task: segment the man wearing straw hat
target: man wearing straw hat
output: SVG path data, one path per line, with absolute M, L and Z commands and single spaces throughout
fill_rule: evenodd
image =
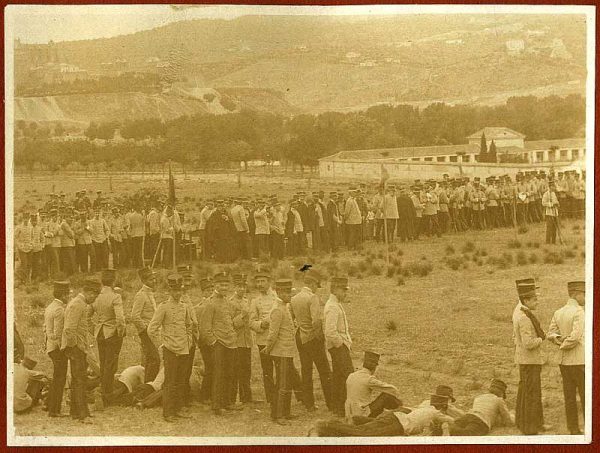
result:
M 520 300 L 513 313 L 513 336 L 515 347 L 515 361 L 519 366 L 519 386 L 517 395 L 515 424 L 522 433 L 528 435 L 534 435 L 545 429 L 543 415 L 541 383 L 541 369 L 543 362 L 541 354 L 541 346 L 546 336 L 533 312 L 538 305 L 537 294 L 538 287 L 533 277 L 516 281 L 517 292 Z
M 579 425 L 576 395 L 579 393 L 581 407 L 585 408 L 585 348 L 584 344 L 585 320 L 585 281 L 572 281 L 567 284 L 569 298 L 566 304 L 554 313 L 548 333 L 548 338 L 559 347 L 559 366 L 562 377 L 567 426 L 571 434 L 582 434 Z

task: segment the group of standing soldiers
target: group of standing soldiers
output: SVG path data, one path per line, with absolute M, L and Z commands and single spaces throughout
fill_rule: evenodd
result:
M 193 296 L 190 290 L 196 283 L 191 265 L 181 265 L 176 272 L 167 276 L 169 298 L 158 305 L 154 295 L 157 285 L 157 274 L 147 266 L 138 271 L 141 287 L 134 298 L 130 318 L 139 338 L 144 383 L 153 383 L 161 371 L 165 374 L 162 389 L 163 415 L 167 422 L 190 417 L 191 392 L 189 383 L 196 352 L 202 356 L 204 372 L 198 400 L 211 407 L 215 415 L 242 408 L 247 404 L 261 401 L 253 397 L 250 384 L 252 349 L 258 347 L 266 399 L 271 408 L 271 417 L 274 422 L 284 425 L 294 418 L 290 411 L 292 394 L 310 411 L 316 410 L 313 386 L 313 365 L 317 367 L 326 404 L 335 415 L 344 416 L 346 395 L 346 377 L 354 371 L 350 356 L 351 340 L 344 305 L 348 289 L 348 277 L 331 277 L 330 294 L 325 305 L 316 293 L 323 279 L 314 269 L 303 270 L 304 287 L 292 296 L 292 279 L 278 279 L 272 284 L 271 270 L 259 265 L 252 278 L 255 295 L 248 294 L 248 276 L 240 273 L 231 275 L 222 272 L 198 280 L 201 297 Z M 86 357 L 89 352 L 88 331 L 92 326 L 99 353 L 100 386 L 105 406 L 113 403 L 115 391 L 115 376 L 126 331 L 126 322 L 121 291 L 116 285 L 117 274 L 113 268 L 101 271 L 101 279 L 86 277 L 81 292 L 69 301 L 71 292 L 69 281 L 54 281 L 54 298 L 45 313 L 46 349 L 55 367 L 48 399 L 48 412 L 51 417 L 59 417 L 67 370 L 67 362 L 71 362 L 71 416 L 85 423 L 91 423 L 85 397 Z M 301 374 L 293 364 L 295 355 L 300 357 Z
M 350 188 L 347 195 L 337 191 L 297 192 L 285 207 L 275 195 L 252 200 L 246 197 L 206 200 L 198 216 L 180 213 L 170 204 L 153 203 L 147 206 L 114 204 L 110 207 L 100 192 L 92 204 L 83 191 L 77 192 L 74 202 L 66 203 L 64 195 L 51 194 L 51 200 L 37 213 L 24 213 L 15 225 L 15 243 L 21 265 L 19 275 L 25 281 L 55 276 L 60 271 L 67 275 L 91 272 L 111 266 L 140 268 L 148 261 L 170 269 L 176 261 L 191 260 L 198 257 L 223 263 L 267 255 L 275 259 L 305 255 L 308 249 L 334 253 L 341 246 L 356 250 L 366 240 L 383 241 L 386 232 L 388 242 L 416 240 L 423 236 L 438 236 L 451 231 L 509 227 L 547 220 L 549 232 L 547 242 L 555 241 L 558 214 L 565 217 L 583 218 L 585 198 L 584 174 L 570 171 L 547 175 L 543 170 L 515 174 L 515 182 L 507 175 L 486 178 L 485 183 L 477 177 L 450 178 L 444 174 L 442 180 L 415 181 L 413 185 L 381 185 L 371 193 L 365 184 Z M 544 197 L 557 200 L 550 206 L 544 202 Z

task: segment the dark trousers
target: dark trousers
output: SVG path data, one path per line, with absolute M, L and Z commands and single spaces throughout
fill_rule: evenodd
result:
M 294 366 L 292 357 L 272 357 L 273 363 L 275 368 L 276 376 L 273 392 L 270 399 L 271 413 L 271 419 L 276 419 L 289 416 L 291 409 L 291 397 L 293 390 L 299 390 L 300 386 L 300 378 Z
M 450 428 L 450 434 L 453 436 L 483 436 L 488 434 L 490 430 L 488 426 L 478 417 L 472 414 L 466 414 L 463 416 L 458 418 Z
M 236 258 L 250 259 L 252 252 L 251 242 L 250 240 L 249 233 L 245 231 L 237 231 L 237 254 Z
M 162 400 L 163 398 L 163 416 L 168 417 L 176 415 L 183 404 L 183 391 L 185 376 L 185 371 L 187 355 L 178 355 L 163 346 L 164 377 L 163 390 Z
M 240 402 L 248 402 L 252 401 L 251 386 L 250 387 L 251 375 L 251 348 L 243 347 L 237 347 L 234 352 L 234 364 L 233 371 L 234 373 L 233 380 L 231 401 L 236 402 L 238 394 Z
M 211 399 L 212 390 L 212 386 L 214 363 L 214 358 L 213 347 L 208 345 L 201 344 L 199 347 L 200 351 L 204 364 L 204 374 L 201 386 L 199 398 L 201 402 L 206 402 Z
M 47 267 L 47 271 L 49 276 L 53 276 L 57 274 L 60 270 L 59 259 L 59 255 L 60 247 L 54 247 L 47 245 L 45 248 L 46 259 Z
M 267 402 L 270 402 L 274 387 L 274 367 L 273 358 L 269 355 L 262 352 L 266 346 L 262 345 L 258 345 L 262 372 L 263 376 L 263 381 L 265 392 Z
M 61 247 L 60 252 L 61 250 L 61 271 L 65 273 L 68 277 L 69 276 L 77 272 L 77 266 L 75 256 L 75 246 L 69 247 Z
M 95 260 L 95 271 L 99 271 L 108 267 L 108 258 L 109 254 L 107 241 L 102 242 L 92 242 L 94 250 Z
M 385 409 L 392 410 L 402 406 L 402 401 L 392 395 L 388 393 L 382 392 L 376 399 L 369 404 L 369 411 L 370 409 L 369 417 L 374 418 L 378 417 Z
M 231 390 L 233 378 L 234 348 L 228 348 L 217 341 L 213 347 L 214 357 L 214 364 L 212 388 L 212 406 L 213 410 L 218 410 L 231 405 Z
M 296 335 L 296 342 L 300 358 L 302 381 L 302 391 L 305 405 L 308 409 L 314 406 L 313 378 L 313 364 L 316 366 L 320 379 L 323 392 L 327 407 L 332 411 L 331 390 L 331 384 L 332 374 L 329 362 L 327 358 L 323 339 L 314 339 L 303 344 L 301 344 L 299 330 Z
M 515 414 L 515 424 L 524 435 L 533 435 L 538 433 L 541 429 L 543 425 L 543 412 L 541 388 L 541 365 L 531 364 L 521 364 L 519 367 L 520 380 L 517 395 Z
M 332 360 L 332 388 L 331 397 L 333 410 L 337 415 L 344 416 L 345 412 L 346 388 L 346 379 L 354 370 L 348 347 L 344 343 L 341 347 L 328 349 Z
M 567 424 L 568 429 L 572 433 L 579 432 L 578 410 L 576 396 L 578 392 L 580 403 L 582 408 L 585 408 L 585 369 L 584 365 L 559 365 L 562 378 Z
M 284 253 L 284 236 L 281 234 L 273 233 L 270 235 L 271 241 L 271 254 L 272 258 L 279 259 L 283 259 Z
M 546 215 L 546 244 L 555 244 L 556 242 L 557 230 L 556 225 L 557 227 L 558 217 L 554 216 L 550 216 Z
M 387 235 L 388 243 L 389 243 L 393 242 L 394 238 L 397 221 L 397 219 L 386 219 L 387 227 Z
M 269 253 L 269 243 L 270 235 L 268 234 L 256 234 L 254 239 L 257 245 L 257 254 L 260 258 L 261 255 L 268 255 Z
M 114 383 L 113 392 L 106 397 L 106 403 L 113 405 L 120 405 L 129 406 L 133 405 L 133 394 L 129 392 L 128 388 L 122 381 L 118 381 Z
M 329 252 L 330 250 L 329 232 L 327 227 L 323 226 L 319 227 L 320 248 L 322 251 Z
M 30 254 L 31 280 L 38 280 L 41 276 L 41 265 L 42 251 L 31 251 Z
M 103 329 L 102 327 L 98 334 L 97 340 L 99 356 L 100 376 L 101 387 L 103 396 L 109 395 L 113 390 L 114 376 L 118 368 L 118 362 L 120 351 L 122 346 L 123 338 L 117 334 L 116 334 L 109 338 L 104 338 Z
M 156 347 L 149 337 L 146 331 L 143 331 L 139 333 L 142 358 L 141 362 L 145 369 L 144 381 L 145 383 L 153 381 L 156 377 L 160 369 L 160 357 Z
M 189 349 L 189 353 L 183 357 L 185 357 L 184 375 L 182 379 L 183 406 L 189 406 L 191 402 L 191 388 L 189 383 L 192 372 L 196 348 L 193 344 Z
M 143 267 L 142 255 L 143 249 L 142 251 L 143 236 L 136 237 L 132 237 L 129 239 L 130 243 L 130 248 L 131 260 L 130 260 L 134 268 L 138 269 Z
M 86 398 L 87 374 L 87 365 L 86 354 L 78 348 L 74 347 L 69 358 L 71 375 L 70 415 L 76 419 L 83 419 L 89 416 L 90 414 Z
M 375 219 L 375 228 L 374 235 L 377 242 L 383 241 L 384 225 L 384 219 L 382 218 L 377 218 L 379 219 Z
M 60 414 L 61 410 L 63 394 L 66 378 L 68 363 L 68 359 L 65 355 L 64 352 L 59 349 L 55 349 L 48 354 L 53 362 L 53 374 L 47 398 L 48 414 Z
M 91 244 L 76 244 L 76 253 L 78 268 L 82 273 L 86 273 L 90 272 L 93 268 L 93 250 Z
M 347 232 L 347 244 L 348 248 L 352 249 L 356 249 L 360 246 L 361 234 L 362 224 L 346 224 Z
M 404 436 L 404 431 L 403 427 L 393 412 L 387 412 L 367 423 L 356 425 L 352 425 L 339 421 L 335 420 L 324 422 L 317 423 L 317 429 L 319 437 L 355 437 Z

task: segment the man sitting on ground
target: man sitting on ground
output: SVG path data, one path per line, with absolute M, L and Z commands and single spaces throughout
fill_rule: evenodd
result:
M 315 431 L 318 437 L 343 437 L 347 436 L 358 437 L 381 436 L 385 437 L 396 436 L 430 435 L 434 424 L 443 426 L 444 435 L 448 435 L 448 424 L 454 420 L 446 414 L 448 407 L 449 398 L 438 395 L 431 395 L 429 407 L 420 407 L 407 414 L 402 411 L 386 411 L 371 421 L 357 426 L 334 420 L 316 422 Z
M 384 409 L 396 409 L 403 405 L 398 396 L 398 389 L 394 386 L 377 379 L 374 374 L 379 362 L 380 355 L 370 351 L 366 351 L 364 357 L 363 368 L 351 373 L 346 380 L 347 396 L 345 404 L 345 410 L 347 422 L 359 424 L 361 419 L 366 418 L 375 418 L 381 414 Z M 367 422 L 372 420 L 362 420 Z
M 450 427 L 450 434 L 453 436 L 481 436 L 486 435 L 496 426 L 509 426 L 514 424 L 514 418 L 509 412 L 506 403 L 506 391 L 507 385 L 502 381 L 497 379 L 493 379 L 489 388 L 489 392 L 475 397 L 473 404 L 472 409 L 463 416 L 457 419 Z
M 113 392 L 106 397 L 108 404 L 129 406 L 133 404 L 133 392 L 135 388 L 144 383 L 145 372 L 145 368 L 139 364 L 135 366 L 131 366 L 125 369 L 119 374 L 115 374 L 115 379 L 113 387 Z
M 25 356 L 21 363 L 14 365 L 14 371 L 13 406 L 15 414 L 21 414 L 29 412 L 38 402 L 41 397 L 43 387 L 47 380 L 46 376 L 43 373 L 33 370 L 37 364 L 37 362 Z

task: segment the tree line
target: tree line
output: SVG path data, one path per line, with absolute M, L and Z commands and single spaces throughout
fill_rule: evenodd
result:
M 258 159 L 266 161 L 283 160 L 304 166 L 315 166 L 320 158 L 342 150 L 350 150 L 457 144 L 466 143 L 467 136 L 486 126 L 504 126 L 525 134 L 527 140 L 556 139 L 581 136 L 585 123 L 585 99 L 577 94 L 564 97 L 553 96 L 542 98 L 531 96 L 510 98 L 504 105 L 492 106 L 434 104 L 422 109 L 408 105 L 378 105 L 363 111 L 350 113 L 330 112 L 318 114 L 302 114 L 292 117 L 253 111 L 245 111 L 220 115 L 201 114 L 181 117 L 168 121 L 153 119 L 114 121 L 100 124 L 92 123 L 84 133 L 91 140 L 98 138 L 108 141 L 101 146 L 91 141 L 59 141 L 49 139 L 56 131 L 41 134 L 38 127 L 20 125 L 28 131 L 15 140 L 15 165 L 32 169 L 37 165 L 48 168 L 64 168 L 73 162 L 84 167 L 101 164 L 108 168 L 128 162 L 131 168 L 164 162 L 170 159 L 185 166 L 204 167 Z M 126 142 L 110 142 L 117 128 Z M 141 143 L 146 139 L 158 139 L 153 143 Z

